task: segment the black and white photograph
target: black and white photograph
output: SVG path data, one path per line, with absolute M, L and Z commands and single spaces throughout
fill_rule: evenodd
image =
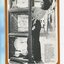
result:
M 55 0 L 8 0 L 8 64 L 58 64 L 58 28 L 57 13 L 57 1 Z

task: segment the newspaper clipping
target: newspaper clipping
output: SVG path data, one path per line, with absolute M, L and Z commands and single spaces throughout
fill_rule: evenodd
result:
M 57 64 L 58 62 L 58 44 L 57 39 L 58 41 L 57 36 L 57 27 L 58 29 L 57 24 L 57 1 L 55 0 L 8 0 L 8 40 L 9 38 L 8 45 L 9 43 L 8 48 L 9 51 L 8 55 L 9 53 L 8 58 L 8 63 L 11 64 Z

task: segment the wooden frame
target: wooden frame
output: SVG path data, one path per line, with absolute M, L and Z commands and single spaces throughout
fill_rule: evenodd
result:
M 5 0 L 5 43 L 6 41 L 5 48 L 5 63 L 8 64 L 8 14 L 7 10 L 8 10 L 7 6 L 7 2 L 9 1 Z M 60 14 L 58 13 L 60 12 L 59 8 L 60 10 L 59 5 L 60 4 L 59 0 L 57 0 L 57 16 L 58 28 L 58 63 L 56 64 L 60 64 Z

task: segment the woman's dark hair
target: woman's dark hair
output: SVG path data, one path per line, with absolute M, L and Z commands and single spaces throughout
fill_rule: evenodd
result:
M 53 0 L 43 0 L 44 4 L 42 7 L 42 9 L 47 10 L 49 9 L 52 4 Z

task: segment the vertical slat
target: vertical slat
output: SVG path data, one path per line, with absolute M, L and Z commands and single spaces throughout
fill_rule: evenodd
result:
M 28 36 L 29 40 L 28 45 L 28 52 L 30 62 L 32 59 L 32 28 L 31 15 L 31 0 L 29 0 L 29 24 L 28 22 L 29 26 L 28 28 L 29 30 L 29 38 Z

